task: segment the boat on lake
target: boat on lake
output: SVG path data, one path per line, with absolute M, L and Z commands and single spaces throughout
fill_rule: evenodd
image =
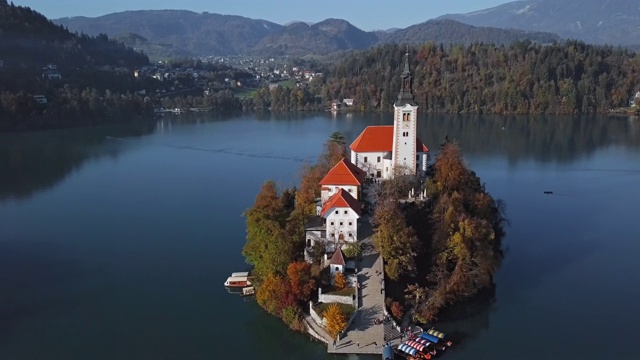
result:
M 448 346 L 449 346 L 453 345 L 451 341 L 445 339 L 445 334 L 441 332 L 437 331 L 433 329 L 431 329 L 423 333 L 419 336 L 426 340 L 435 344 L 440 344 Z
M 248 272 L 235 272 L 225 281 L 224 285 L 225 287 L 234 288 L 243 288 L 252 286 L 251 279 Z

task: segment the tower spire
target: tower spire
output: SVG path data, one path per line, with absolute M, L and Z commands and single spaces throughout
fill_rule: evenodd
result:
M 398 100 L 395 105 L 398 106 L 402 106 L 406 104 L 409 104 L 413 106 L 417 106 L 414 100 L 412 89 L 412 78 L 409 65 L 409 48 L 407 44 L 406 48 L 406 52 L 404 56 L 404 70 L 401 76 L 401 87 L 400 91 L 398 95 Z

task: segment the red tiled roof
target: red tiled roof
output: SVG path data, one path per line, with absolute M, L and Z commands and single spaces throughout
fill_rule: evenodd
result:
M 363 130 L 363 131 L 354 141 L 350 146 L 350 149 L 356 152 L 387 152 L 393 150 L 393 141 L 394 129 L 393 125 L 386 125 L 384 126 L 369 126 Z M 416 152 L 428 152 L 428 148 L 418 139 L 416 139 Z
M 325 217 L 326 214 L 335 208 L 350 208 L 356 212 L 356 214 L 360 215 L 360 209 L 358 201 L 350 194 L 343 189 L 339 189 L 336 193 L 327 200 L 323 206 L 321 213 L 321 216 Z
M 393 125 L 388 125 L 384 126 L 369 126 L 363 130 L 363 131 L 354 141 L 350 146 L 350 149 L 356 152 L 383 152 L 392 151 L 393 145 L 393 134 L 394 130 Z
M 338 246 L 336 251 L 334 253 L 330 261 L 330 265 L 339 265 L 346 266 L 346 262 L 344 258 L 343 252 L 342 252 L 340 247 Z
M 419 152 L 429 152 L 429 151 L 426 145 L 423 144 L 420 139 L 416 139 L 416 151 Z
M 320 182 L 319 185 L 350 185 L 357 186 L 361 185 L 366 175 L 364 171 L 360 169 L 348 160 L 344 158 L 334 166 Z

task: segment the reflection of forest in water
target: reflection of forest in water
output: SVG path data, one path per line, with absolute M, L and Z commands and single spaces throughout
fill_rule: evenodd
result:
M 429 115 L 423 123 L 419 124 L 419 136 L 431 149 L 432 153 L 437 152 L 437 146 L 442 143 L 445 136 L 458 142 L 466 155 L 505 154 L 511 163 L 531 159 L 544 162 L 570 162 L 594 152 L 599 149 L 612 145 L 631 147 L 640 150 L 640 118 L 596 116 L 587 117 L 539 116 L 509 116 L 455 115 L 449 116 Z
M 569 162 L 611 145 L 625 146 L 640 150 L 640 120 L 620 117 L 595 116 L 591 117 L 527 116 L 440 115 L 436 114 L 419 118 L 419 136 L 431 149 L 432 153 L 437 153 L 437 148 L 446 136 L 459 142 L 466 155 L 506 155 L 511 163 L 529 159 L 546 162 Z M 248 114 L 191 114 L 175 117 L 169 116 L 155 123 L 143 123 L 124 125 L 114 125 L 29 133 L 14 133 L 0 134 L 0 199 L 29 197 L 32 193 L 53 186 L 88 160 L 109 156 L 115 157 L 129 144 L 125 142 L 109 141 L 109 137 L 116 138 L 136 137 L 163 130 L 170 125 L 207 123 L 214 121 L 233 121 L 237 119 L 252 119 L 279 123 L 283 126 L 291 122 L 300 122 L 317 117 L 318 113 L 275 113 L 266 112 Z M 329 119 L 340 125 L 334 129 L 327 128 L 326 135 L 310 146 L 319 147 L 332 131 L 342 131 L 347 139 L 354 139 L 366 125 L 390 124 L 391 113 L 360 114 L 354 113 Z M 323 112 L 321 117 L 329 115 Z
M 10 198 L 25 198 L 37 191 L 46 189 L 53 186 L 89 160 L 101 158 L 105 156 L 117 157 L 125 145 L 121 143 L 110 141 L 108 137 L 128 137 L 141 136 L 152 132 L 156 124 L 144 123 L 121 125 L 114 125 L 25 133 L 10 133 L 0 134 L 0 200 Z

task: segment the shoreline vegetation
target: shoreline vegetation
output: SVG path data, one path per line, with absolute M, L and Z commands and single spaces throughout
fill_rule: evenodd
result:
M 399 176 L 380 183 L 372 202 L 373 246 L 384 259 L 387 282 L 395 285 L 388 287 L 386 306 L 395 319 L 400 321 L 406 312 L 411 312 L 414 323 L 423 324 L 434 322 L 443 310 L 471 299 L 484 290 L 494 288 L 493 277 L 500 265 L 503 255 L 501 243 L 507 221 L 504 216 L 505 204 L 491 197 L 475 173 L 466 167 L 459 146 L 445 139 L 433 164 L 429 167 L 426 179 L 415 176 Z M 315 212 L 316 199 L 320 197 L 319 182 L 330 168 L 347 155 L 347 148 L 342 134 L 334 132 L 324 146 L 324 150 L 315 164 L 307 164 L 302 168 L 299 188 L 278 189 L 273 181 L 268 180 L 264 183 L 253 204 L 244 214 L 247 226 L 247 240 L 242 252 L 247 262 L 253 266 L 257 303 L 269 313 L 279 318 L 294 331 L 306 331 L 304 318 L 309 301 L 317 299 L 317 288 L 333 288 L 339 292 L 346 286 L 341 279 L 335 278 L 332 285 L 327 269 L 322 267 L 316 258 L 313 263 L 306 262 L 303 256 L 305 244 L 304 235 L 306 219 Z M 345 329 L 350 311 L 340 311 L 340 307 L 327 305 L 325 314 L 327 322 L 326 330 L 334 337 Z M 413 188 L 427 193 L 427 200 L 419 202 L 406 201 L 406 196 Z M 345 256 L 358 256 L 362 246 L 351 246 Z
M 323 111 L 340 104 L 340 112 L 385 112 L 390 110 L 400 79 L 395 70 L 400 64 L 396 55 L 405 45 L 381 45 L 362 51 L 342 53 L 332 62 L 291 58 L 287 66 L 310 66 L 324 75 L 307 82 L 290 80 L 275 84 L 244 81 L 254 76 L 246 70 L 192 59 L 168 62 L 167 67 L 186 70 L 165 82 L 148 75 L 138 76 L 138 69 L 151 66 L 147 56 L 104 35 L 94 37 L 72 33 L 27 7 L 16 6 L 0 0 L 0 132 L 74 127 L 131 121 L 136 118 L 157 116 L 161 110 L 179 112 L 190 109 L 213 111 Z M 548 45 L 527 41 L 516 42 L 508 46 L 476 43 L 469 45 L 446 45 L 429 42 L 409 47 L 414 82 L 419 85 L 415 91 L 415 100 L 424 113 L 510 114 L 638 114 L 637 100 L 640 57 L 634 52 L 618 47 L 589 45 L 578 41 L 569 40 Z M 189 70 L 202 72 L 197 81 L 189 74 Z M 239 86 L 240 79 L 250 86 Z

